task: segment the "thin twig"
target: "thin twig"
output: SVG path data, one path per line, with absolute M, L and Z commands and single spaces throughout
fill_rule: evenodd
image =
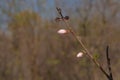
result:
M 106 49 L 106 55 L 107 61 L 107 65 L 109 72 L 109 80 L 113 80 L 112 71 L 111 70 L 111 66 L 109 54 L 109 46 L 107 46 Z
M 78 38 L 76 34 L 72 29 L 68 22 L 64 19 L 64 16 L 63 16 L 60 8 L 56 8 L 58 12 L 61 17 L 61 18 L 65 24 L 68 29 L 69 29 L 72 34 L 83 48 L 85 51 L 86 55 L 90 56 L 89 57 L 96 65 L 103 73 L 109 80 L 109 75 L 108 74 L 102 67 L 97 60 L 93 58 L 93 57 L 85 46 L 81 40 L 81 39 Z

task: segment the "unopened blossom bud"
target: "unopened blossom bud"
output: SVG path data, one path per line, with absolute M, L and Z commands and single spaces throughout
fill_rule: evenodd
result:
M 78 57 L 78 58 L 83 56 L 83 52 L 79 52 L 76 57 Z
M 65 34 L 69 32 L 70 31 L 65 29 L 61 29 L 56 32 L 59 34 Z

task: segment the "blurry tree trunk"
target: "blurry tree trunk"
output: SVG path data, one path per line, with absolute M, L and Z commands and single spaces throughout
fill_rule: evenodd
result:
M 20 52 L 21 56 L 21 60 L 22 64 L 21 67 L 22 65 L 22 69 L 24 80 L 32 80 L 31 74 L 32 75 L 30 68 L 30 66 L 31 66 L 29 61 L 28 60 L 28 56 L 29 58 L 28 54 L 31 55 L 31 53 L 28 53 L 27 49 L 28 50 L 26 45 L 25 44 L 24 42 L 21 47 L 21 54 Z M 24 46 L 24 47 L 23 48 L 23 46 Z
M 25 80 L 38 80 L 39 75 L 38 72 L 39 71 L 37 60 L 38 52 L 39 48 L 38 44 L 39 44 L 38 40 L 37 36 L 38 38 L 38 33 L 37 35 L 38 30 L 35 30 L 38 28 L 36 27 L 40 25 L 40 18 L 38 14 L 30 11 L 22 11 L 24 12 L 20 12 L 19 14 L 14 15 L 10 24 L 9 25 L 10 29 L 12 33 L 13 39 L 14 50 L 19 51 L 19 54 L 17 55 L 20 55 L 21 63 L 23 78 Z

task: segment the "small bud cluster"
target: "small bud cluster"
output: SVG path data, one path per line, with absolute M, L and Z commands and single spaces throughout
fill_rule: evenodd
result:
M 58 22 L 64 20 L 62 19 L 66 20 L 69 20 L 69 16 L 66 16 L 62 18 L 58 17 L 56 17 L 55 20 L 56 21 Z

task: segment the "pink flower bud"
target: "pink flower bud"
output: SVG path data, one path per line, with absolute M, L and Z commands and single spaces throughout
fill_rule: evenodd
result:
M 76 57 L 78 57 L 78 58 L 83 56 L 83 52 L 79 52 Z
M 62 29 L 61 29 L 56 32 L 59 34 L 64 34 L 68 33 L 68 30 Z

